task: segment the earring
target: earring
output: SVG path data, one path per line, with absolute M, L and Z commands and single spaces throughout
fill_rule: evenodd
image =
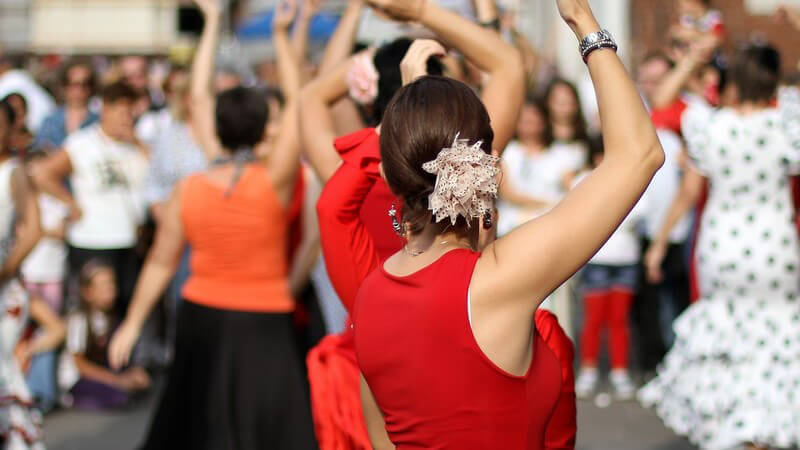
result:
M 389 217 L 391 217 L 392 223 L 392 227 L 397 235 L 401 237 L 405 237 L 405 227 L 398 221 L 397 216 L 397 211 L 394 205 L 392 205 L 388 213 Z
M 493 224 L 492 217 L 490 212 L 486 212 L 484 215 L 483 220 L 483 225 L 484 229 L 488 230 L 492 228 Z

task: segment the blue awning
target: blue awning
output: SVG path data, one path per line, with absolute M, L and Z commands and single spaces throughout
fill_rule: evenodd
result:
M 243 41 L 270 39 L 272 35 L 273 9 L 266 12 L 252 17 L 243 22 L 236 31 L 237 38 Z M 316 41 L 323 41 L 331 37 L 337 26 L 340 18 L 337 14 L 323 12 L 316 15 L 312 18 L 309 29 L 310 39 Z

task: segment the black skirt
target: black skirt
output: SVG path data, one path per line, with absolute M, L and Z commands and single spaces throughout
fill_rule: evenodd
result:
M 248 450 L 253 449 L 312 450 L 317 448 L 311 416 L 308 390 L 294 342 L 291 315 L 240 312 L 210 308 L 186 301 L 182 304 L 178 321 L 175 358 L 169 373 L 166 388 L 152 423 L 144 449 Z

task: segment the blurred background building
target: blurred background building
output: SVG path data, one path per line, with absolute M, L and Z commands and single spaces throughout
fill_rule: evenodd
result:
M 7 52 L 79 54 L 164 54 L 189 46 L 202 25 L 202 21 L 189 0 L 0 0 L 0 44 Z M 593 0 L 593 5 L 602 23 L 614 33 L 621 44 L 621 53 L 628 63 L 635 63 L 646 51 L 661 44 L 674 14 L 672 0 Z M 553 0 L 505 0 L 500 2 L 506 10 L 513 12 L 519 29 L 529 37 L 535 46 L 557 63 L 568 77 L 578 79 L 585 69 L 574 51 L 574 37 L 558 18 Z M 797 61 L 800 56 L 800 47 L 784 38 L 786 29 L 774 25 L 770 15 L 779 2 L 800 4 L 800 0 L 714 0 L 713 5 L 724 13 L 733 45 L 739 42 L 755 39 L 768 40 L 777 45 L 789 61 Z M 223 0 L 227 5 L 229 28 L 239 39 L 229 41 L 227 45 L 238 55 L 244 54 L 253 59 L 262 59 L 269 54 L 269 22 L 272 10 L 277 0 Z M 362 41 L 378 42 L 390 39 L 403 30 L 368 13 L 363 21 L 359 36 Z M 320 47 L 327 35 L 335 28 L 337 17 L 347 0 L 324 0 L 322 12 L 312 28 Z M 472 15 L 471 0 L 437 0 L 462 14 Z

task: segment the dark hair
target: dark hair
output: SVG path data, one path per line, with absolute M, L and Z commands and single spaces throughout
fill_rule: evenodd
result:
M 776 49 L 769 45 L 751 45 L 737 52 L 733 58 L 728 71 L 729 83 L 737 87 L 740 102 L 755 101 L 769 101 L 774 97 L 779 81 L 781 64 L 780 55 Z
M 411 45 L 413 41 L 407 38 L 400 38 L 379 48 L 374 57 L 373 62 L 379 75 L 378 84 L 378 94 L 373 104 L 371 125 L 377 125 L 381 123 L 385 110 L 395 94 L 402 86 L 402 75 L 400 69 L 400 64 Z M 444 67 L 439 59 L 432 57 L 427 62 L 427 74 L 439 76 L 443 74 Z
M 101 98 L 104 103 L 115 103 L 119 101 L 125 101 L 134 102 L 141 97 L 141 93 L 136 89 L 124 81 L 116 81 L 103 87 L 101 91 Z
M 16 120 L 16 113 L 11 105 L 4 99 L 0 101 L 0 109 L 5 115 L 5 116 L 8 121 L 8 126 L 11 127 Z
M 107 260 L 100 258 L 92 258 L 83 265 L 79 271 L 78 278 L 79 287 L 83 289 L 89 286 L 97 273 L 103 270 L 110 270 L 114 273 L 114 268 Z
M 530 106 L 535 108 L 541 115 L 545 123 L 545 128 L 543 132 L 542 139 L 545 148 L 552 145 L 555 139 L 553 133 L 552 123 L 550 122 L 550 118 L 548 108 L 546 104 L 542 98 L 529 94 L 525 99 L 524 106 Z
M 547 106 L 548 113 L 552 120 L 552 112 L 549 105 L 550 98 L 556 87 L 561 86 L 567 87 L 575 98 L 576 106 L 576 111 L 572 121 L 571 127 L 573 132 L 572 139 L 574 141 L 588 142 L 589 138 L 588 127 L 583 113 L 579 94 L 575 85 L 564 79 L 560 78 L 556 78 L 551 81 L 546 90 L 544 98 Z
M 87 68 L 89 71 L 89 87 L 92 93 L 94 93 L 96 89 L 96 74 L 90 60 L 83 58 L 77 58 L 68 61 L 63 66 L 59 75 L 59 82 L 62 88 L 66 87 L 70 81 L 69 74 L 73 69 L 83 67 Z
M 390 188 L 403 202 L 403 221 L 409 224 L 408 232 L 417 232 L 433 221 L 428 206 L 428 197 L 434 188 L 436 176 L 423 170 L 421 165 L 435 159 L 442 149 L 451 147 L 457 135 L 472 142 L 482 141 L 482 150 L 491 153 L 494 135 L 487 110 L 475 93 L 465 84 L 455 80 L 438 76 L 425 76 L 401 88 L 387 107 L 381 128 L 380 151 L 385 177 Z M 455 228 L 463 228 L 467 225 L 465 219 L 460 217 Z M 450 221 L 442 221 L 442 229 L 450 225 Z
M 27 100 L 24 95 L 18 92 L 12 92 L 5 96 L 1 101 L 9 105 L 13 109 L 14 105 L 12 103 L 12 99 L 19 99 L 26 113 L 28 112 L 28 104 Z M 16 115 L 14 117 L 16 120 Z
M 590 167 L 595 167 L 595 157 L 600 155 L 604 155 L 604 144 L 603 140 L 602 135 L 597 135 L 591 137 L 588 142 L 589 160 L 588 160 Z
M 265 127 L 268 120 L 269 112 L 266 94 L 262 91 L 255 88 L 235 87 L 222 92 L 217 96 L 215 116 L 217 134 L 223 147 L 228 150 L 235 151 L 245 148 L 251 148 L 260 142 L 264 137 Z

